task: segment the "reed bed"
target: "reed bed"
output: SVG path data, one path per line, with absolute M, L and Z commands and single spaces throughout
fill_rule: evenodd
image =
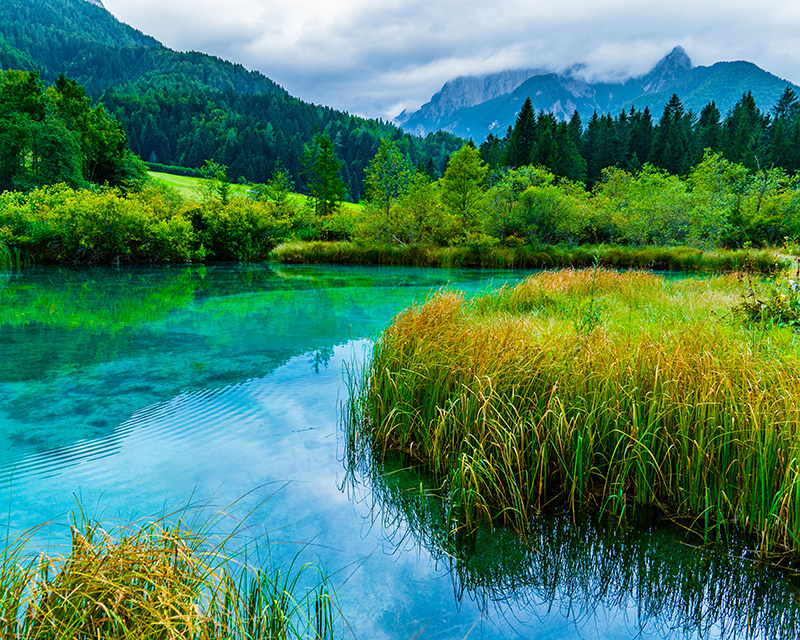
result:
M 608 267 L 707 272 L 718 272 L 747 270 L 759 273 L 771 273 L 789 266 L 792 260 L 779 251 L 771 249 L 757 250 L 705 250 L 683 246 L 671 247 L 639 247 L 604 245 L 594 246 L 480 246 L 461 245 L 445 247 L 432 245 L 373 243 L 334 241 L 287 241 L 277 246 L 270 255 L 271 260 L 283 263 L 332 263 L 336 264 L 466 268 L 510 268 L 523 269 L 569 267 L 589 267 L 596 264 Z
M 209 535 L 198 533 L 180 523 L 174 526 L 161 522 L 107 532 L 96 523 L 73 527 L 71 550 L 64 556 L 39 555 L 32 557 L 26 552 L 27 540 L 13 541 L 0 555 L 0 637 L 10 640 L 89 640 L 136 639 L 239 640 L 309 638 L 317 640 L 333 638 L 335 610 L 325 579 L 317 575 L 307 579 L 313 570 L 307 566 L 276 570 L 249 568 L 239 554 L 228 554 L 223 545 L 211 545 Z
M 486 519 L 511 525 L 524 535 L 533 517 L 549 509 L 596 510 L 621 520 L 643 506 L 654 506 L 711 540 L 743 529 L 759 554 L 800 554 L 800 444 L 798 437 L 800 377 L 793 333 L 787 328 L 746 325 L 731 311 L 740 299 L 743 286 L 735 276 L 673 282 L 644 271 L 623 273 L 599 269 L 542 272 L 512 287 L 468 301 L 458 293 L 441 293 L 396 317 L 376 345 L 350 430 L 351 446 L 400 451 L 443 486 L 452 525 L 473 528 Z

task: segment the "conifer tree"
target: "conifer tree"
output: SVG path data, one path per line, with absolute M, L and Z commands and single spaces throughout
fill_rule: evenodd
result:
M 347 195 L 345 185 L 339 173 L 343 163 L 336 155 L 334 145 L 330 137 L 326 134 L 316 133 L 306 146 L 304 157 L 303 166 L 306 179 L 310 205 L 317 216 L 329 215 L 335 212 Z
M 695 146 L 695 163 L 700 162 L 704 156 L 706 151 L 709 150 L 717 152 L 721 150 L 722 142 L 722 132 L 721 115 L 713 100 L 701 110 L 700 116 L 694 130 Z
M 654 133 L 652 156 L 653 164 L 664 169 L 674 175 L 683 175 L 687 174 L 692 164 L 692 119 L 691 112 L 686 112 L 677 94 L 673 94 L 665 107 L 657 128 Z
M 505 164 L 513 169 L 530 164 L 536 148 L 538 135 L 536 118 L 530 98 L 526 99 L 517 117 L 516 122 L 509 138 L 506 148 Z
M 756 170 L 766 163 L 766 141 L 765 137 L 769 122 L 769 117 L 764 115 L 758 108 L 751 92 L 746 92 L 733 108 L 726 119 L 723 129 L 723 154 L 726 159 L 744 166 L 752 170 Z
M 797 95 L 788 85 L 773 109 L 773 117 L 770 127 L 769 135 L 770 141 L 769 156 L 771 164 L 782 167 L 791 172 L 796 171 L 800 166 L 800 151 L 797 146 L 800 141 L 794 134 L 799 129 L 796 125 L 800 115 L 800 106 Z
M 629 153 L 627 161 L 627 170 L 634 172 L 638 172 L 646 163 L 650 162 L 653 142 L 653 123 L 649 108 L 646 106 L 644 110 L 637 111 L 632 107 L 630 114 L 630 132 L 628 145 Z

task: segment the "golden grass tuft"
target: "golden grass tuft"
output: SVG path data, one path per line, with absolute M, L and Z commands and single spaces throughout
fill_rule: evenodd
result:
M 361 401 L 361 438 L 369 437 L 378 451 L 398 448 L 435 476 L 445 488 L 456 526 L 473 526 L 483 518 L 499 519 L 523 532 L 534 515 L 548 508 L 595 509 L 623 518 L 640 505 L 655 505 L 671 517 L 683 519 L 706 537 L 720 536 L 731 523 L 749 531 L 759 552 L 800 554 L 800 427 L 798 355 L 790 331 L 779 329 L 759 332 L 741 324 L 730 313 L 741 287 L 736 278 L 671 281 L 649 273 L 590 270 L 540 273 L 513 287 L 469 301 L 455 293 L 444 293 L 399 315 L 377 343 Z
M 26 556 L 25 540 L 9 544 L 0 559 L 0 635 L 7 640 L 42 640 L 61 639 L 112 640 L 119 639 L 208 640 L 312 638 L 316 640 L 332 637 L 334 608 L 323 578 L 309 588 L 301 579 L 310 567 L 272 571 L 238 565 L 242 559 L 227 553 L 222 545 L 210 545 L 208 536 L 193 531 L 180 523 L 173 526 L 161 521 L 146 525 L 121 529 L 112 534 L 94 523 L 72 528 L 71 551 L 65 556 Z

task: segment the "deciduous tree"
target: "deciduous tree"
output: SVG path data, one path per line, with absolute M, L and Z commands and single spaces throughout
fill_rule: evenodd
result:
M 480 153 L 474 146 L 467 144 L 454 154 L 449 163 L 441 182 L 441 197 L 445 208 L 461 222 L 464 232 L 472 231 L 477 229 L 486 189 L 485 182 L 489 169 L 487 165 L 481 160 Z

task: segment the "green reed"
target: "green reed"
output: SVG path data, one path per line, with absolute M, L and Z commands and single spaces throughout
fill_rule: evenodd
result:
M 26 258 L 21 250 L 15 247 L 9 246 L 0 238 L 0 269 L 5 270 L 17 270 L 29 265 L 31 261 Z
M 0 636 L 9 640 L 103 639 L 246 640 L 305 638 L 321 640 L 334 637 L 335 606 L 323 575 L 311 575 L 311 588 L 305 575 L 314 570 L 309 566 L 274 569 L 250 568 L 241 554 L 228 552 L 224 543 L 212 543 L 213 536 L 202 528 L 195 530 L 181 522 L 174 525 L 164 520 L 108 532 L 95 523 L 84 522 L 72 528 L 72 545 L 68 555 L 40 555 L 32 557 L 27 553 L 28 539 L 13 541 L 0 556 Z
M 685 246 L 669 247 L 642 247 L 603 245 L 593 246 L 502 246 L 480 247 L 465 245 L 446 246 L 366 242 L 326 241 L 292 241 L 279 244 L 270 254 L 270 259 L 283 263 L 321 263 L 458 268 L 466 267 L 489 268 L 525 268 L 588 267 L 597 264 L 608 267 L 707 272 L 747 270 L 760 273 L 771 273 L 788 265 L 791 261 L 778 250 L 704 250 Z
M 668 281 L 651 273 L 596 270 L 543 272 L 509 288 L 468 301 L 456 293 L 442 293 L 398 315 L 380 339 L 366 377 L 353 428 L 378 451 L 399 450 L 444 485 L 453 522 L 470 529 L 486 518 L 508 524 L 524 534 L 533 516 L 557 505 L 575 513 L 587 507 L 622 519 L 643 505 L 654 506 L 698 531 L 708 540 L 721 537 L 733 524 L 751 533 L 758 553 L 800 554 L 800 442 L 798 438 L 800 379 L 793 333 L 780 327 L 756 333 L 729 312 L 740 298 L 742 285 L 732 276 L 700 280 Z M 583 312 L 590 297 L 604 310 L 591 332 L 577 331 L 576 316 Z

